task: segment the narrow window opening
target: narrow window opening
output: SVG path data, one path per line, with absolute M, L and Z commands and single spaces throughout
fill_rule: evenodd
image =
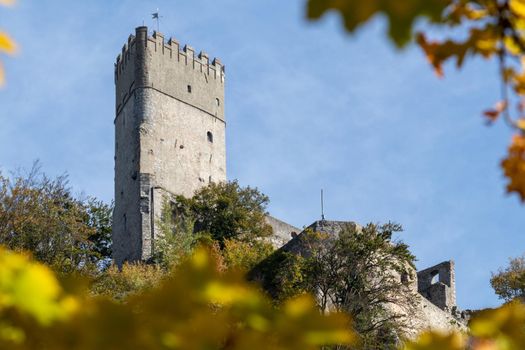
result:
M 190 85 L 188 85 L 187 88 L 188 93 L 192 93 L 192 86 Z
M 217 106 L 220 106 L 220 99 L 218 98 L 216 98 L 216 102 Z
M 431 274 L 431 285 L 433 285 L 439 282 L 440 282 L 440 276 L 439 271 L 433 271 Z
M 208 142 L 213 143 L 213 135 L 212 133 L 208 131 L 207 134 L 207 138 Z
M 408 285 L 409 283 L 409 277 L 408 273 L 402 273 L 401 276 L 401 283 L 405 285 Z
M 209 183 L 213 182 L 212 181 L 212 176 L 209 176 Z

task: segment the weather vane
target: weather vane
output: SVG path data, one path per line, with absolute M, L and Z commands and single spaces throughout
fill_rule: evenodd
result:
M 323 221 L 325 220 L 324 209 L 324 191 L 325 190 L 321 189 L 321 220 Z
M 164 17 L 159 15 L 161 14 L 160 13 L 158 7 L 156 11 L 157 12 L 152 13 L 152 19 L 156 20 L 157 24 L 157 31 L 160 32 L 160 18 Z

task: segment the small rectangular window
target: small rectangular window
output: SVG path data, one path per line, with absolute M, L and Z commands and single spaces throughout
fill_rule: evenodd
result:
M 188 93 L 191 93 L 192 91 L 192 86 L 190 85 L 188 85 L 187 88 Z

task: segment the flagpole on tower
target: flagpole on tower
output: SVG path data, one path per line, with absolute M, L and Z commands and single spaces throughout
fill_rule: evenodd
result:
M 152 13 L 152 19 L 155 19 L 157 22 L 157 32 L 160 32 L 160 17 L 161 19 L 160 13 L 158 7 L 157 10 L 155 13 Z

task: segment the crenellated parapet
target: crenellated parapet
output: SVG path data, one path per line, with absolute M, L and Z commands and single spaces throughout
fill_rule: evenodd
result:
M 152 36 L 148 36 L 146 46 L 150 46 L 155 53 L 169 58 L 175 64 L 183 64 L 190 67 L 198 72 L 204 73 L 208 74 L 211 78 L 224 82 L 225 74 L 225 67 L 217 57 L 210 61 L 208 54 L 202 51 L 197 55 L 191 46 L 186 45 L 181 48 L 179 43 L 176 39 L 171 38 L 166 42 L 162 33 L 155 31 Z M 115 81 L 118 81 L 125 71 L 127 66 L 130 61 L 135 49 L 136 43 L 136 36 L 130 35 L 126 44 L 122 47 L 122 51 L 117 57 L 115 65 Z M 147 27 L 138 27 L 137 31 L 141 29 Z
M 188 45 L 181 47 L 177 39 L 171 38 L 166 42 L 162 33 L 155 32 L 150 37 L 147 27 L 137 27 L 134 35 L 130 35 L 115 63 L 116 103 L 116 112 L 117 118 L 131 97 L 135 95 L 136 89 L 149 89 L 173 98 L 199 109 L 224 122 L 224 96 L 225 68 L 219 59 L 215 58 L 211 60 L 206 52 L 196 53 L 194 49 Z

